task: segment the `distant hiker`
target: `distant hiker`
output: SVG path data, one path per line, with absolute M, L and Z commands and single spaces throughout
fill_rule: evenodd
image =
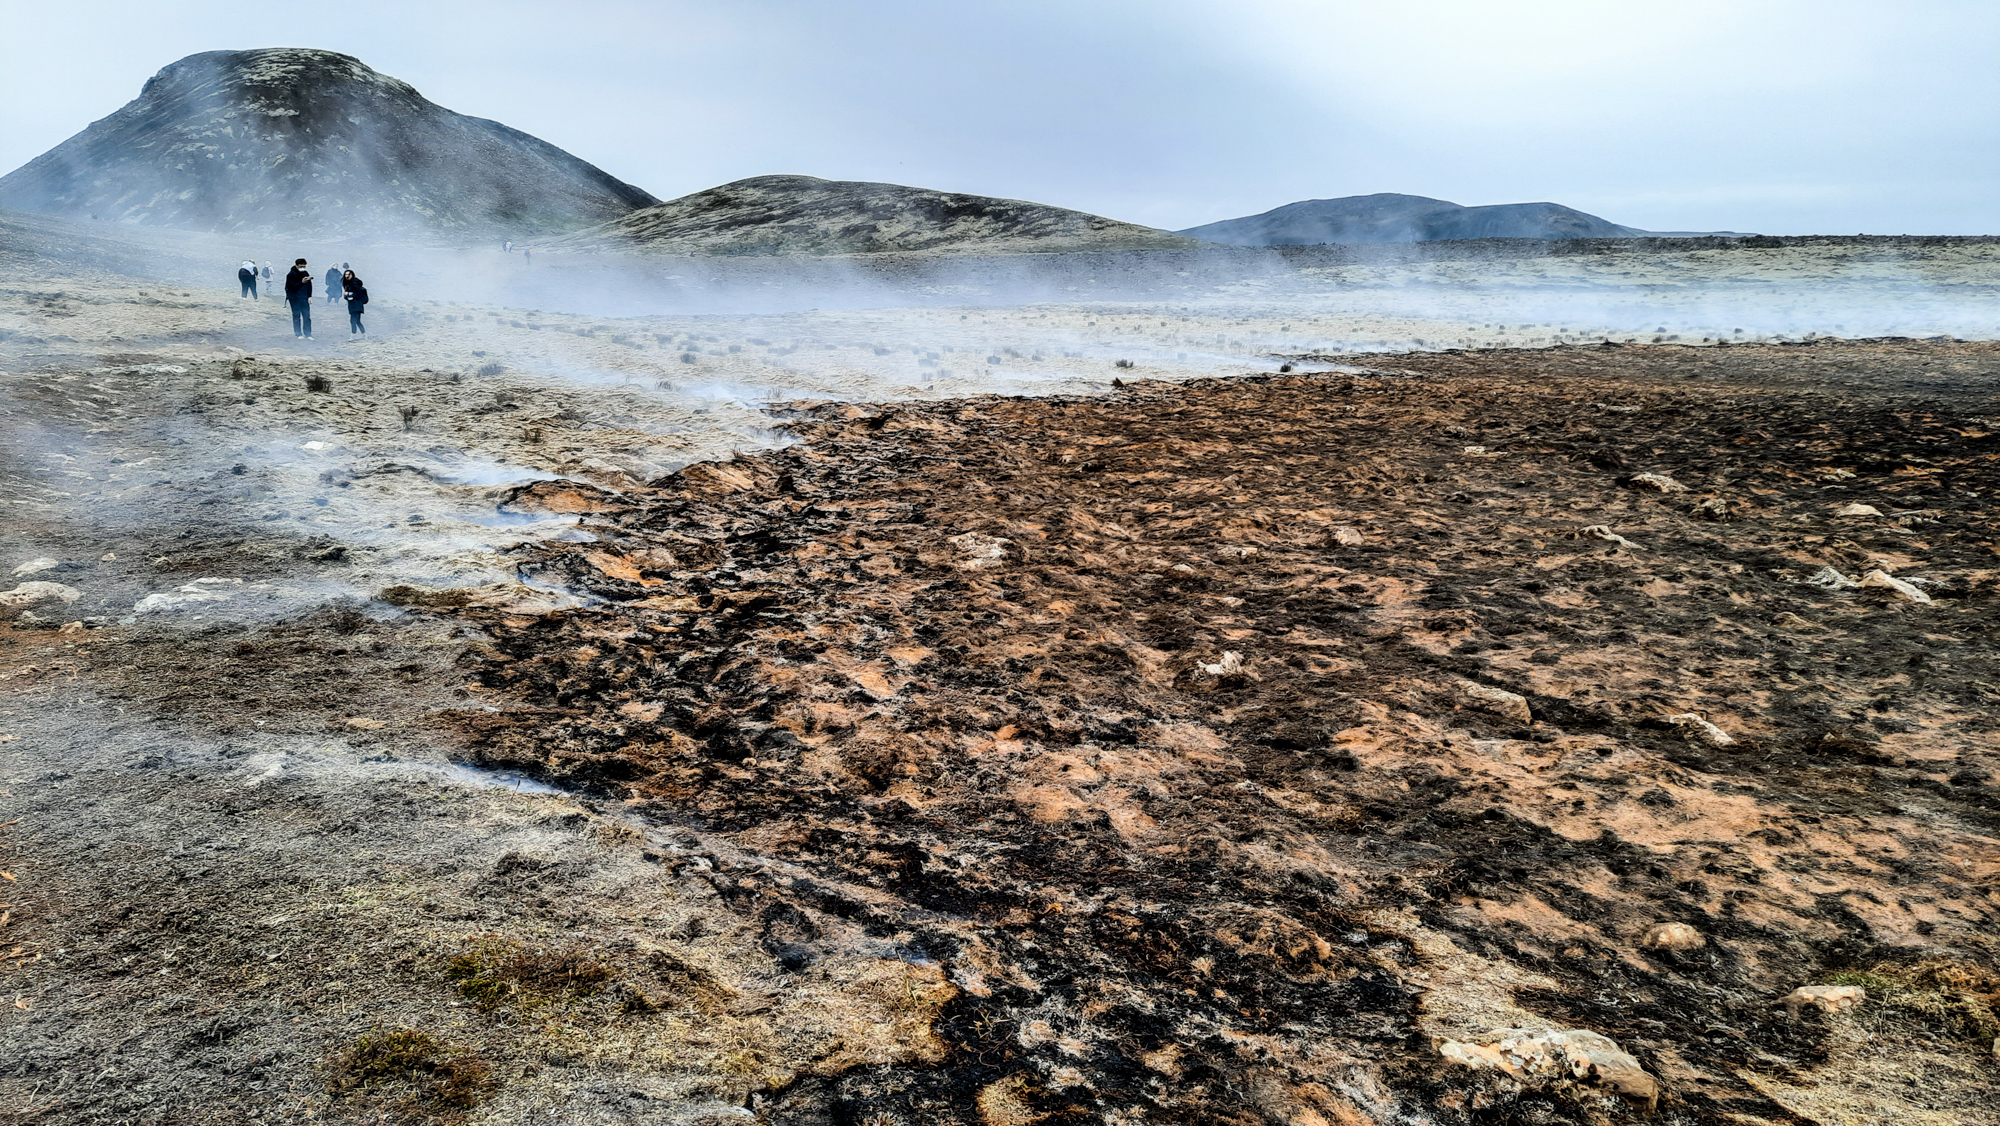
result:
M 263 265 L 261 272 L 261 280 L 267 288 L 272 283 L 273 277 L 273 273 L 270 262 L 266 261 Z
M 255 261 L 245 260 L 240 265 L 238 273 L 239 282 L 242 288 L 242 295 L 258 300 L 258 275 Z
M 504 252 L 511 254 L 513 244 L 511 240 L 504 240 L 503 247 Z
M 344 263 L 337 267 L 333 267 L 328 270 L 325 276 L 325 281 L 327 292 L 326 299 L 328 303 L 334 302 L 341 289 L 343 274 L 348 265 Z
M 532 258 L 532 252 L 531 248 L 524 248 L 524 264 L 531 264 Z
M 367 334 L 362 320 L 362 316 L 369 297 L 364 284 L 351 270 L 347 270 L 342 275 L 340 280 L 350 319 L 350 334 Z
M 311 310 L 313 275 L 307 267 L 307 259 L 299 258 L 284 279 L 286 298 L 291 308 L 295 337 L 310 339 L 312 335 Z

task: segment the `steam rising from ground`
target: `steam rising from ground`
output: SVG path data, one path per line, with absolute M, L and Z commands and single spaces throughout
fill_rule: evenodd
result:
M 0 214 L 0 360 L 9 419 L 7 507 L 70 515 L 71 530 L 251 529 L 270 539 L 333 538 L 379 564 L 347 575 L 359 594 L 398 575 L 506 578 L 493 548 L 574 527 L 574 518 L 501 510 L 509 486 L 558 478 L 629 489 L 689 463 L 789 442 L 778 405 L 794 399 L 888 400 L 985 394 L 1097 393 L 1122 380 L 1263 372 L 1302 355 L 1321 365 L 1356 352 L 1648 341 L 1691 345 L 1835 335 L 1999 335 L 2000 246 L 1985 240 L 1798 240 L 1780 246 L 1709 243 L 1439 246 L 1037 255 L 976 259 L 891 254 L 862 259 L 703 258 L 275 242 L 69 223 Z M 317 340 L 294 341 L 282 299 L 237 297 L 234 264 L 246 256 L 280 270 L 302 255 L 321 279 L 329 265 L 350 262 L 372 292 L 365 337 L 349 336 L 344 309 L 316 297 Z

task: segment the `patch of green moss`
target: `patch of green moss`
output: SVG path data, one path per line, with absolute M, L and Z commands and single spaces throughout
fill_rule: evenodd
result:
M 615 974 L 614 968 L 577 948 L 534 948 L 503 941 L 490 941 L 458 953 L 447 960 L 445 975 L 456 983 L 460 993 L 487 1011 L 506 1005 L 529 1007 L 593 995 L 602 991 Z
M 1974 965 L 1943 958 L 1931 958 L 1905 964 L 1880 963 L 1868 969 L 1837 972 L 1826 977 L 1827 984 L 1860 986 L 1867 990 L 1870 1005 L 1889 1010 L 1924 1027 L 1957 1039 L 1985 1043 L 2000 1035 L 2000 974 Z
M 405 1028 L 375 1029 L 360 1036 L 336 1063 L 333 1090 L 336 1096 L 381 1089 L 406 1091 L 402 1108 L 412 1115 L 441 1122 L 455 1122 L 497 1086 L 490 1064 L 473 1053 L 455 1049 L 428 1033 Z

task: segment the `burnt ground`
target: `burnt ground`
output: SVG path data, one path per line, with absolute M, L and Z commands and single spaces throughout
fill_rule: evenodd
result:
M 406 586 L 275 622 L 7 632 L 3 710 L 23 740 L 12 791 L 7 1111 L 20 1121 L 571 1121 L 1367 1123 L 1989 1122 L 2000 822 L 1994 489 L 2000 486 L 2000 345 L 1870 340 L 1785 347 L 1570 349 L 1365 357 L 1366 371 L 1125 386 L 1109 397 L 794 408 L 796 446 L 619 489 L 545 482 L 509 499 L 508 509 L 578 514 L 579 535 L 519 549 L 520 578 L 586 598 L 580 607 Z M 1522 1082 L 1444 1062 L 1438 1046 L 1511 1029 L 1586 1029 L 1611 1037 L 1661 1083 L 1652 1109 L 1582 1080 Z M 485 798 L 417 770 L 440 744 L 471 762 L 526 771 L 570 793 Z M 1856 1015 L 1791 1017 L 1776 1001 L 1796 986 L 1867 978 L 1877 996 Z M 438 1038 L 435 1057 L 371 1079 L 366 1035 L 395 1026 Z M 1692 925 L 1698 950 L 1648 949 L 1641 935 L 1662 921 Z M 1926 596 L 1842 583 L 1879 570 Z
M 962 992 L 940 1015 L 944 1062 L 796 1082 L 774 1095 L 774 1121 L 858 1120 L 859 1107 L 919 1120 L 1027 1120 L 1348 1121 L 1406 1113 L 1448 1121 L 1598 1121 L 1622 1112 L 1580 1096 L 1466 1095 L 1466 1077 L 1441 1072 L 1431 1038 L 1481 973 L 1427 985 L 1420 930 L 1467 958 L 1540 977 L 1510 1002 L 1543 1021 L 1609 1034 L 1662 1080 L 1676 1121 L 1796 1121 L 1753 1078 L 1829 1067 L 1824 1028 L 1772 1008 L 1776 997 L 1839 970 L 1936 952 L 1991 965 L 2000 821 L 1993 490 L 1999 486 L 1994 346 L 1890 341 L 1789 348 L 1615 349 L 1377 357 L 1375 372 L 1131 386 L 1109 399 L 1001 400 L 806 411 L 799 448 L 686 472 L 600 503 L 590 542 L 537 550 L 523 571 L 601 600 L 550 615 L 464 614 L 487 634 L 465 663 L 501 711 L 455 717 L 482 761 L 531 769 L 807 867 L 811 883 L 724 888 L 777 957 L 808 965 L 836 919 L 947 966 Z M 1997 1075 L 1982 1043 L 1921 1096 L 1946 1115 L 1986 1105 Z M 1878 570 L 1915 582 L 1933 601 L 1813 583 L 1824 567 L 1851 579 Z M 1641 932 L 1664 921 L 1691 923 L 1708 941 L 1697 953 L 1640 950 Z M 1467 683 L 1519 693 L 1529 714 L 1483 710 Z M 1667 717 L 1697 712 L 1735 739 L 1714 747 Z M 1669 475 L 1686 491 L 1654 492 L 1632 477 Z

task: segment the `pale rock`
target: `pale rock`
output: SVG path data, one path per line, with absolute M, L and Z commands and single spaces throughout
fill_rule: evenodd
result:
M 1241 654 L 1236 651 L 1225 651 L 1219 661 L 1213 664 L 1197 662 L 1196 668 L 1207 676 L 1219 678 L 1239 674 L 1244 670 L 1244 662 Z
M 974 532 L 967 532 L 947 538 L 946 542 L 959 550 L 962 556 L 955 565 L 960 571 L 973 571 L 991 568 L 1004 562 L 1011 541 Z
M 1893 593 L 1898 598 L 1920 604 L 1931 604 L 1932 598 L 1907 581 L 1895 578 L 1880 570 L 1873 570 L 1864 575 L 1857 585 L 1863 588 L 1885 589 Z
M 16 576 L 23 576 L 51 569 L 60 565 L 60 561 L 51 558 L 41 557 L 20 564 L 13 568 L 11 573 Z
M 1659 1095 L 1659 1083 L 1630 1055 L 1609 1038 L 1587 1030 L 1553 1030 L 1537 1033 L 1508 1028 L 1483 1036 L 1492 1043 L 1446 1041 L 1438 1048 L 1443 1057 L 1473 1069 L 1498 1071 L 1531 1086 L 1566 1080 L 1589 1082 L 1630 1099 L 1654 1106 Z
M 1641 945 L 1646 948 L 1672 950 L 1687 950 L 1701 948 L 1707 942 L 1702 934 L 1689 924 L 1676 922 L 1655 923 L 1646 930 L 1641 940 Z
M 1330 534 L 1333 542 L 1341 546 L 1359 546 L 1365 543 L 1365 538 L 1361 532 L 1351 527 L 1339 526 L 1334 528 Z
M 32 581 L 19 584 L 13 590 L 0 592 L 0 612 L 24 608 L 52 600 L 59 600 L 65 604 L 74 602 L 81 596 L 81 592 L 63 584 L 45 581 Z
M 1583 527 L 1577 533 L 1579 537 L 1600 539 L 1628 549 L 1638 550 L 1640 546 L 1617 534 L 1607 525 L 1598 524 Z
M 1796 632 L 1804 632 L 1824 629 L 1825 627 L 1803 618 L 1793 612 L 1782 612 L 1773 621 L 1777 627 Z
M 1461 685 L 1461 692 L 1469 706 L 1504 716 L 1525 725 L 1534 723 L 1531 709 L 1525 697 L 1506 690 L 1477 684 L 1468 683 Z
M 1695 513 L 1706 519 L 1720 521 L 1728 519 L 1731 514 L 1731 506 L 1729 501 L 1721 498 L 1710 498 L 1698 502 L 1694 507 Z
M 168 593 L 157 593 L 146 596 L 133 606 L 134 613 L 150 613 L 176 610 L 189 606 L 230 600 L 231 595 L 218 587 L 234 584 L 240 586 L 243 580 L 235 578 L 201 577 Z
M 1844 576 L 1841 572 L 1830 566 L 1823 566 L 1820 570 L 1805 579 L 1804 583 L 1825 587 L 1832 590 L 1853 589 L 1859 587 L 1861 584 Z
M 1836 511 L 1834 515 L 1840 517 L 1878 517 L 1884 515 L 1881 511 L 1873 506 L 1856 502 L 1849 504 Z
M 1663 493 L 1675 493 L 1688 491 L 1686 487 L 1669 476 L 1655 473 L 1640 473 L 1630 478 L 1628 484 L 1634 487 L 1649 489 Z
M 1828 1014 L 1844 1012 L 1859 1006 L 1868 997 L 1865 988 L 1860 986 L 1821 985 L 1799 987 L 1780 1001 L 1794 1018 L 1798 1017 L 1803 1009 L 1809 1006 L 1816 1007 Z
M 1719 727 L 1695 713 L 1682 713 L 1667 716 L 1665 721 L 1712 746 L 1721 747 L 1732 745 L 1737 741 Z

